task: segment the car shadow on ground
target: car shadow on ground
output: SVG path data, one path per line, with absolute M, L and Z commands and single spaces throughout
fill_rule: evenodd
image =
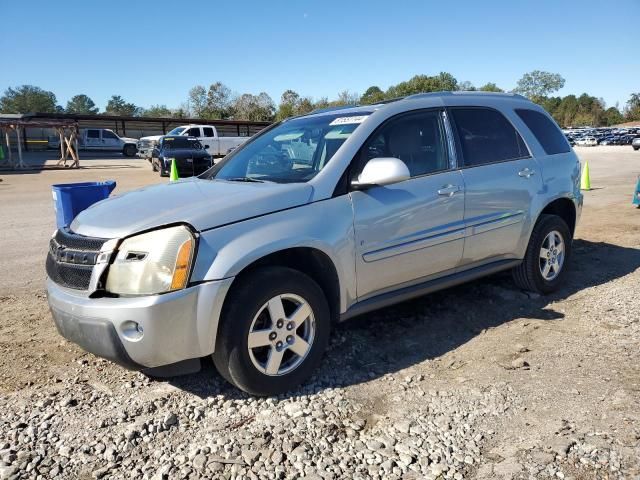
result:
M 554 302 L 565 299 L 582 290 L 605 283 L 630 274 L 640 267 L 640 250 L 606 243 L 599 243 L 576 239 L 573 244 L 573 255 L 564 285 L 558 292 L 547 296 L 540 296 L 522 291 L 513 284 L 509 271 L 425 296 L 355 318 L 334 327 L 330 345 L 322 363 L 316 373 L 303 385 L 282 396 L 284 398 L 315 393 L 327 388 L 342 387 L 369 381 L 401 370 L 426 360 L 434 359 L 461 346 L 484 331 L 521 318 L 549 321 L 562 321 L 564 315 L 550 307 Z M 245 398 L 247 395 L 224 382 L 215 370 L 210 359 L 204 359 L 202 369 L 199 373 L 168 379 L 172 385 L 201 397 L 223 394 L 229 398 Z

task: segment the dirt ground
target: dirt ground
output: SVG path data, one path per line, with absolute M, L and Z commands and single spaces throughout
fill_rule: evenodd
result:
M 557 294 L 542 297 L 515 289 L 508 274 L 501 274 L 376 312 L 338 326 L 320 375 L 329 375 L 338 368 L 343 372 L 337 388 L 345 398 L 362 406 L 371 425 L 383 418 L 398 419 L 427 400 L 420 395 L 404 398 L 407 390 L 454 392 L 462 403 L 471 393 L 498 390 L 504 393 L 506 414 L 483 419 L 479 461 L 464 469 L 464 478 L 640 478 L 640 211 L 631 206 L 631 197 L 640 169 L 640 154 L 629 147 L 575 148 L 582 161 L 589 161 L 592 190 L 585 193 L 585 204 L 575 237 L 573 255 L 566 284 Z M 80 170 L 50 169 L 17 173 L 0 171 L 0 351 L 0 416 L 5 406 L 64 388 L 79 382 L 102 386 L 117 393 L 123 382 L 139 382 L 141 377 L 81 351 L 58 335 L 49 314 L 44 289 L 44 264 L 49 238 L 55 229 L 50 184 L 94 180 L 115 179 L 117 194 L 140 186 L 167 181 L 154 174 L 146 161 L 117 157 L 85 160 Z M 203 372 L 171 384 L 183 395 L 234 397 L 237 393 L 219 382 L 214 389 L 202 387 L 215 372 L 209 365 Z M 140 396 L 168 384 L 151 380 L 140 385 Z

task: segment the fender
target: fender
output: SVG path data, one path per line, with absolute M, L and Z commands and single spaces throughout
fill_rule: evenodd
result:
M 263 257 L 286 249 L 304 247 L 318 250 L 327 255 L 334 265 L 339 278 L 340 304 L 340 313 L 344 312 L 356 300 L 355 253 L 353 219 L 353 212 L 350 199 L 346 194 L 337 197 L 266 215 L 203 232 L 200 236 L 196 261 L 191 279 L 195 282 L 218 280 L 237 276 L 244 269 Z

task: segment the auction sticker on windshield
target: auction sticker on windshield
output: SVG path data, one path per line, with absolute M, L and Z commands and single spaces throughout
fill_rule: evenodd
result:
M 335 119 L 329 124 L 330 126 L 350 124 L 359 124 L 363 122 L 369 115 L 362 115 L 360 116 L 356 116 L 340 117 Z

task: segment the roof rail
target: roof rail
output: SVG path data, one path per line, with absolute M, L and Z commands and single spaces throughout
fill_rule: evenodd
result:
M 518 98 L 528 100 L 527 98 L 517 93 L 505 92 L 474 91 L 439 91 L 435 92 L 431 92 L 421 93 L 410 95 L 403 98 L 408 99 L 424 98 L 442 96 L 464 95 L 475 96 L 496 96 Z
M 322 108 L 315 109 L 308 113 L 309 114 L 323 113 L 328 112 L 340 110 L 353 108 L 360 107 L 360 105 L 340 105 L 342 106 L 337 106 Z

